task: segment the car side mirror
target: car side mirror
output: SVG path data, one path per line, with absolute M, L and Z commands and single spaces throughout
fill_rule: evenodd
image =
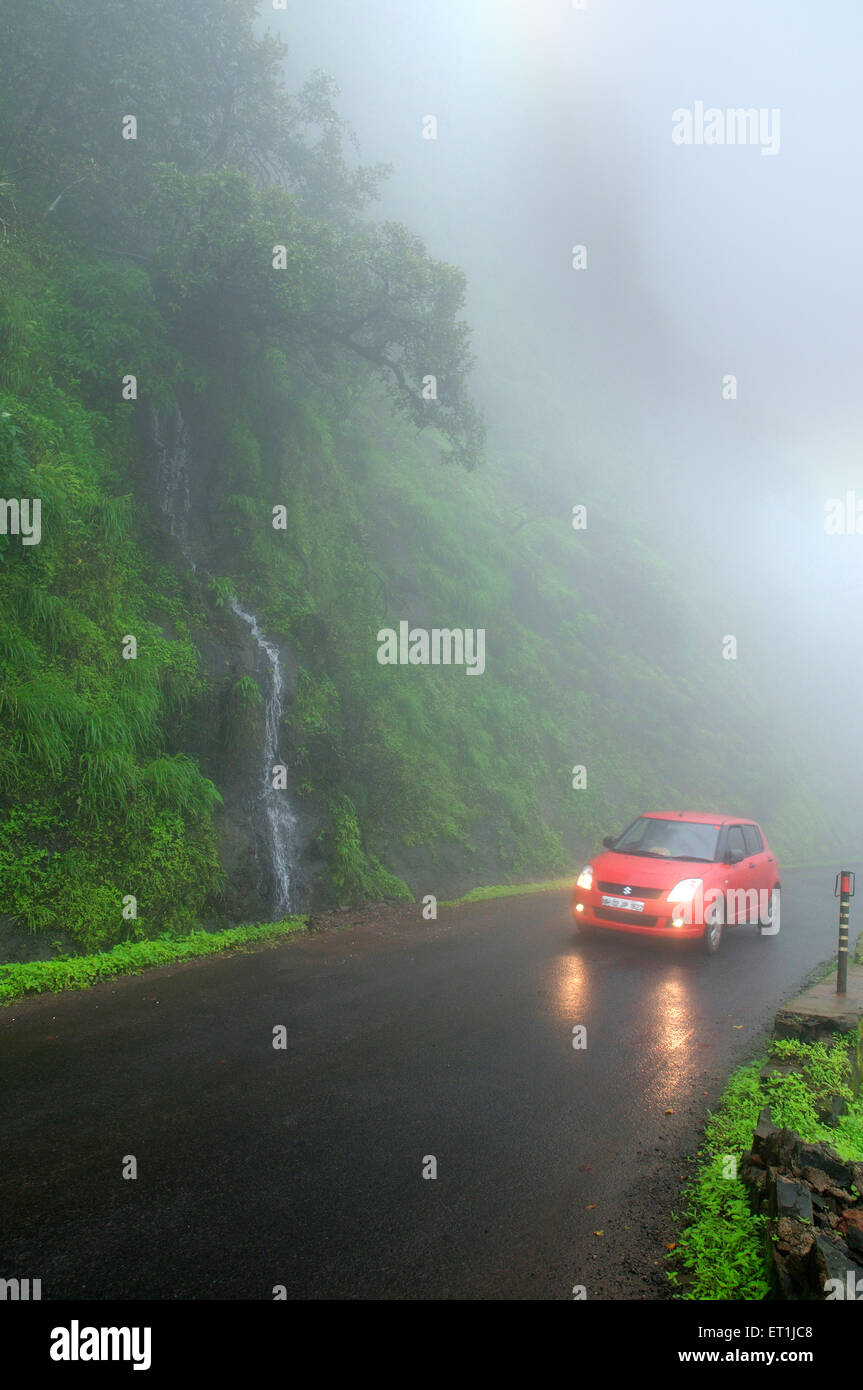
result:
M 608 849 L 614 849 L 617 842 L 616 837 L 607 836 L 602 839 L 602 846 Z
M 726 852 L 725 861 L 726 864 L 733 866 L 739 863 L 744 859 L 745 855 L 739 852 Z

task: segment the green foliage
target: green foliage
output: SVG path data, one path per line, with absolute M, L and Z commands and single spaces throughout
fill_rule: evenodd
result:
M 730 1180 L 723 1175 L 723 1156 L 715 1155 L 706 1160 L 699 1174 L 697 1193 L 693 1194 L 686 1212 L 691 1222 L 680 1242 L 682 1261 L 693 1279 L 686 1287 L 685 1298 L 717 1300 L 760 1300 L 768 1296 L 770 1290 L 764 1252 L 764 1218 L 751 1216 L 747 1193 L 740 1182 Z
M 299 354 L 327 373 L 343 359 L 369 363 L 389 384 L 394 398 L 416 425 L 433 428 L 459 461 L 471 468 L 481 455 L 485 429 L 465 385 L 472 363 L 462 311 L 466 289 L 462 271 L 430 259 L 421 240 L 398 223 L 369 223 L 357 216 L 376 194 L 385 168 L 355 168 L 343 152 L 351 136 L 336 108 L 334 81 L 317 72 L 294 94 L 284 86 L 284 46 L 273 37 L 255 35 L 255 0 L 150 0 L 148 19 L 131 44 L 127 25 L 113 0 L 67 0 L 60 18 L 50 0 L 10 0 L 0 28 L 5 80 L 0 93 L 0 211 L 5 232 L 30 227 L 95 248 L 68 267 L 60 364 L 87 390 L 108 401 L 125 372 L 139 374 L 151 397 L 176 378 L 175 343 L 194 351 L 202 341 L 224 366 L 239 352 Z M 15 283 L 0 331 L 14 362 L 6 381 L 15 385 L 31 353 L 31 297 Z M 256 492 L 255 440 L 235 450 L 239 490 Z M 139 123 L 140 139 L 123 140 L 118 92 Z M 437 403 L 423 399 L 423 379 L 432 372 L 440 383 Z M 273 270 L 275 246 L 286 247 L 287 269 Z
M 62 286 L 49 278 L 41 317 L 35 310 L 28 362 L 31 379 L 27 391 L 7 395 L 0 411 L 0 471 L 12 494 L 42 498 L 42 541 L 28 551 L 15 536 L 0 536 L 0 716 L 6 735 L 0 745 L 0 899 L 4 916 L 35 932 L 57 927 L 88 948 L 108 945 L 128 935 L 189 924 L 221 882 L 211 817 L 220 795 L 190 757 L 169 747 L 170 731 L 178 715 L 202 689 L 196 650 L 184 632 L 168 637 L 149 615 L 155 606 L 171 607 L 169 595 L 160 596 L 137 525 L 132 473 L 119 470 L 106 443 L 106 421 L 81 401 L 83 373 L 74 364 Z M 131 631 L 139 638 L 138 660 L 122 660 L 122 638 Z M 22 296 L 30 290 L 22 259 L 12 252 L 14 274 Z M 139 918 L 124 920 L 123 897 L 138 896 Z M 125 441 L 125 425 L 117 424 L 117 438 Z M 33 269 L 33 284 L 45 280 Z
M 163 325 L 148 275 L 141 267 L 105 258 L 72 262 L 67 296 L 59 306 L 62 352 L 58 359 L 69 380 L 78 382 L 98 401 L 118 400 L 121 381 L 130 371 L 147 384 L 148 395 L 154 396 L 153 379 L 163 379 L 175 360 L 166 342 Z
M 851 1086 L 851 1068 L 845 1044 L 838 1037 L 832 1045 L 819 1041 L 807 1045 L 796 1039 L 772 1040 L 770 1056 L 778 1060 L 793 1060 L 796 1069 L 787 1075 L 773 1075 L 765 1084 L 774 1123 L 810 1136 L 818 1131 L 820 1137 L 833 1142 L 829 1130 L 818 1122 L 817 1113 L 834 1095 L 850 1101 L 854 1098 Z
M 223 607 L 230 606 L 231 600 L 236 597 L 234 586 L 230 578 L 224 577 L 212 577 L 209 583 L 210 589 L 213 594 L 217 607 Z
M 852 1101 L 848 1040 L 837 1036 L 833 1043 L 805 1044 L 797 1040 L 771 1040 L 769 1058 L 775 1061 L 794 1060 L 796 1069 L 786 1074 L 779 1072 L 762 1079 L 763 1059 L 752 1063 L 735 1072 L 722 1096 L 718 1111 L 709 1117 L 697 1173 L 686 1194 L 685 1225 L 672 1261 L 687 1272 L 680 1295 L 688 1299 L 764 1299 L 770 1292 L 765 1255 L 765 1219 L 751 1215 L 747 1191 L 739 1177 L 724 1177 L 724 1165 L 730 1157 L 739 1163 L 742 1153 L 750 1147 L 760 1111 L 768 1104 L 774 1124 L 797 1131 L 807 1142 L 829 1142 L 844 1159 L 863 1159 L 863 1098 L 853 1103 L 837 1127 L 828 1127 L 819 1122 L 816 1110 L 833 1094 Z M 672 1282 L 678 1284 L 678 1269 L 671 1269 Z
M 257 683 L 252 676 L 243 676 L 234 683 L 232 690 L 232 704 L 237 712 L 249 711 L 260 707 L 263 703 L 263 696 Z
M 354 902 L 369 898 L 376 899 L 413 899 L 410 890 L 402 880 L 387 871 L 374 856 L 365 852 L 355 807 L 347 796 L 342 796 L 331 805 L 332 827 L 332 843 L 329 866 L 330 878 L 340 902 Z

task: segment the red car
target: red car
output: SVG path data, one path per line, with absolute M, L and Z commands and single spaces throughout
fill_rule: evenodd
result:
M 780 879 L 776 860 L 758 823 L 744 818 L 691 812 L 656 812 L 641 814 L 620 836 L 603 840 L 605 850 L 580 872 L 573 891 L 572 912 L 579 929 L 591 928 L 683 939 L 699 939 L 709 954 L 718 950 L 725 924 L 758 923 L 763 935 L 775 935 L 779 929 Z

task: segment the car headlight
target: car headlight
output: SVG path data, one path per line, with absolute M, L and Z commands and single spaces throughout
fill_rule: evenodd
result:
M 672 903 L 679 902 L 683 903 L 691 902 L 703 885 L 703 880 L 699 878 L 688 878 L 678 882 L 668 893 L 668 902 Z
M 576 882 L 578 887 L 589 890 L 593 885 L 593 866 L 589 864 L 583 868 L 578 877 Z

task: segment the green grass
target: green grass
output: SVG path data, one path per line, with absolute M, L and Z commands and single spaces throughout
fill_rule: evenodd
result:
M 709 1117 L 695 1179 L 686 1190 L 684 1212 L 686 1224 L 672 1257 L 668 1276 L 681 1298 L 693 1300 L 762 1300 L 771 1292 L 765 1257 L 765 1218 L 750 1214 L 747 1190 L 739 1176 L 725 1176 L 729 1158 L 739 1163 L 743 1151 L 750 1146 L 760 1110 L 768 1104 L 774 1124 L 795 1130 L 808 1142 L 827 1141 L 843 1159 L 863 1159 L 863 1098 L 856 1099 L 834 1129 L 819 1123 L 816 1111 L 820 1102 L 837 1093 L 852 1101 L 847 1036 L 832 1043 L 805 1044 L 797 1040 L 772 1040 L 767 1055 L 743 1067 L 732 1076 L 715 1113 Z M 791 1058 L 801 1064 L 801 1070 L 761 1080 L 760 1073 L 766 1060 L 779 1061 Z
M 45 992 L 87 988 L 94 983 L 122 975 L 137 974 L 145 969 L 253 945 L 305 930 L 307 917 L 295 916 L 282 921 L 256 926 L 242 926 L 214 934 L 198 929 L 183 937 L 173 938 L 168 935 L 155 939 L 121 944 L 106 952 L 41 962 L 20 963 L 0 966 L 0 1004 L 8 1004 L 27 995 Z
M 515 895 L 554 891 L 559 891 L 573 887 L 574 876 L 551 880 L 510 885 L 488 885 L 475 888 L 459 898 L 443 901 L 438 905 L 442 907 L 453 907 L 471 903 Z

